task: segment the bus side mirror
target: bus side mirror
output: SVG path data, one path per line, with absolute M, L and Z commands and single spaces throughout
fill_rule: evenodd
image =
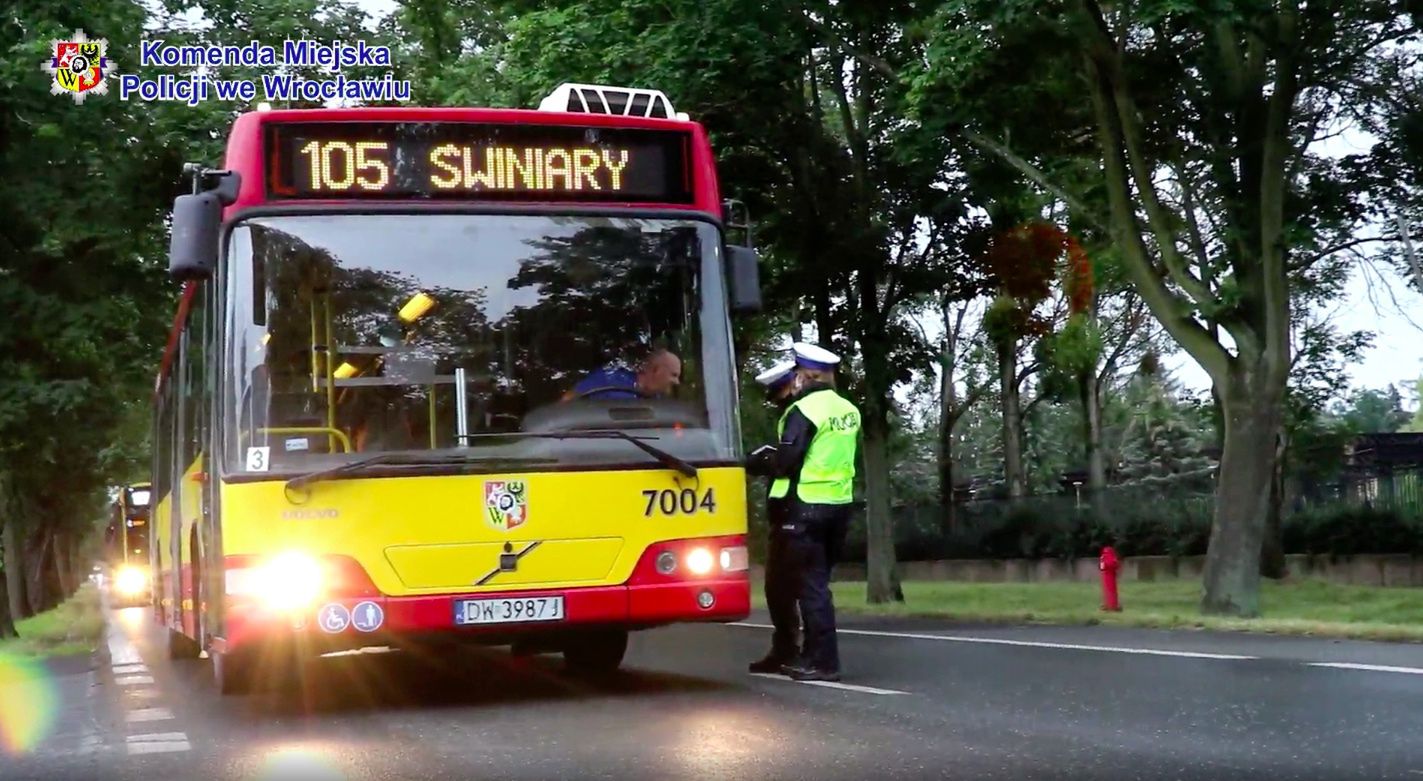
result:
M 223 205 L 218 193 L 209 191 L 176 197 L 173 207 L 169 273 L 174 280 L 182 281 L 209 278 L 216 266 Z
M 730 306 L 733 313 L 744 314 L 761 312 L 762 307 L 762 298 L 759 279 L 759 257 L 755 250 L 748 247 L 732 245 L 726 248 L 729 266 L 730 294 Z

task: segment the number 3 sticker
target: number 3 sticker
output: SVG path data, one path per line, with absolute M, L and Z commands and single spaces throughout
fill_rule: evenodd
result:
M 246 457 L 246 467 L 247 471 L 258 472 L 266 472 L 269 468 L 269 459 L 270 447 L 266 446 L 259 447 L 248 447 Z

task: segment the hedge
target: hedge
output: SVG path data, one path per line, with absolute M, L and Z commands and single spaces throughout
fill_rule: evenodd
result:
M 901 561 L 965 558 L 1066 558 L 1095 557 L 1104 545 L 1113 545 L 1121 556 L 1194 556 L 1207 552 L 1212 516 L 1212 497 L 1181 501 L 1117 503 L 1102 509 L 1077 508 L 1073 499 L 1029 499 L 1017 506 L 997 502 L 985 507 L 961 507 L 953 527 L 946 529 L 939 508 L 900 508 L 895 511 L 896 552 Z M 1423 519 L 1399 514 L 1392 510 L 1343 505 L 1309 510 L 1287 517 L 1282 528 L 1286 553 L 1331 554 L 1423 554 Z M 863 561 L 865 553 L 864 519 L 858 513 L 847 540 L 846 561 Z

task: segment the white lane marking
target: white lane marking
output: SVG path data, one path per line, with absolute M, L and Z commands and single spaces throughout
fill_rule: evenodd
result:
M 136 664 L 113 665 L 112 669 L 113 673 L 117 675 L 143 673 L 148 672 L 148 668 L 143 664 L 140 663 Z
M 823 681 L 796 681 L 784 676 L 768 673 L 749 673 L 753 676 L 789 682 L 801 683 L 811 685 L 877 695 L 906 695 L 910 692 L 835 682 Z
M 908 692 L 837 682 L 825 681 L 800 681 L 807 685 L 824 687 L 877 695 L 907 695 Z
M 137 709 L 128 712 L 125 717 L 126 721 L 130 723 L 170 720 L 174 718 L 172 712 L 168 708 L 154 707 Z
M 159 695 L 158 691 L 154 689 L 142 689 L 137 688 L 125 690 L 125 694 L 136 699 L 152 699 Z
M 127 746 L 127 754 L 136 755 L 156 753 L 173 753 L 191 751 L 191 745 L 187 740 L 182 741 L 162 742 L 130 742 Z
M 1258 658 L 1253 656 L 1121 647 L 1057 643 L 976 637 L 845 629 L 838 629 L 836 633 L 841 634 L 951 642 L 1089 651 L 1218 660 L 1254 660 Z M 762 629 L 772 629 L 772 625 L 743 622 L 737 622 L 729 625 Z
M 127 737 L 127 751 L 129 755 L 183 752 L 191 750 L 191 746 L 185 733 L 181 732 L 169 732 L 132 735 Z
M 1307 666 L 1341 669 L 1423 675 L 1423 668 L 1419 668 L 1349 663 L 1316 662 Z M 1423 771 L 1410 771 L 1422 775 Z
M 127 741 L 131 743 L 138 742 L 167 742 L 186 741 L 188 738 L 184 732 L 167 732 L 163 733 L 150 733 L 126 736 Z
M 137 675 L 121 676 L 116 679 L 116 683 L 121 686 L 138 685 L 153 684 L 154 680 L 151 676 Z

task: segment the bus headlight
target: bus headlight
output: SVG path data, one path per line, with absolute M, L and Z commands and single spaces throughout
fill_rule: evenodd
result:
M 255 592 L 269 609 L 288 611 L 306 608 L 316 602 L 322 592 L 324 581 L 321 563 L 315 558 L 307 554 L 295 551 L 280 553 L 262 564 L 255 574 Z
M 132 597 L 140 595 L 147 586 L 148 580 L 146 572 L 141 568 L 131 565 L 124 565 L 117 570 L 114 581 L 115 588 L 120 595 L 126 597 Z
M 713 569 L 716 563 L 711 551 L 703 547 L 698 547 L 690 551 L 686 556 L 686 567 L 694 575 L 700 576 L 709 574 Z

